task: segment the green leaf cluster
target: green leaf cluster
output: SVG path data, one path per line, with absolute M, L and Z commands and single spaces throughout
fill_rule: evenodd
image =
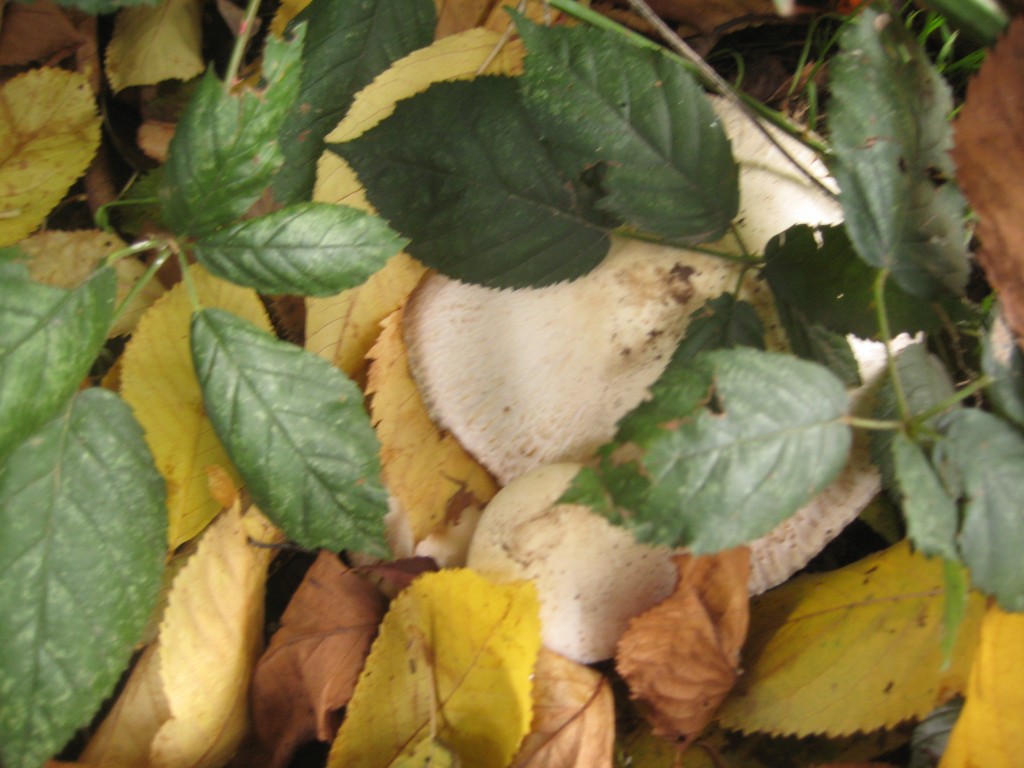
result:
M 427 265 L 460 280 L 500 287 L 540 286 L 578 277 L 593 268 L 607 254 L 609 233 L 620 226 L 681 243 L 709 242 L 724 234 L 738 208 L 737 171 L 725 133 L 698 85 L 680 62 L 660 52 L 635 47 L 604 31 L 591 28 L 539 27 L 517 17 L 517 26 L 529 52 L 522 78 L 483 77 L 467 82 L 440 83 L 398 105 L 393 115 L 369 132 L 344 144 L 328 145 L 356 170 L 374 207 L 411 240 L 409 252 Z

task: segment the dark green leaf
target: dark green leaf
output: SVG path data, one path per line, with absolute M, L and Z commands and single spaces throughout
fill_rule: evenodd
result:
M 217 276 L 268 294 L 300 294 L 310 296 L 328 296 L 362 283 L 405 245 L 405 241 L 395 234 L 382 219 L 350 207 L 316 203 L 304 203 L 220 230 L 197 241 L 193 248 L 199 262 Z
M 938 443 L 937 460 L 951 467 L 961 480 L 964 500 L 964 515 L 959 538 L 960 551 L 975 586 L 994 595 L 1005 611 L 1024 611 L 1024 571 L 1021 567 L 1021 554 L 1024 550 L 1024 517 L 1021 513 L 1021 501 L 1024 497 L 1024 435 L 994 415 L 975 409 L 960 409 L 944 420 L 945 438 Z
M 8 768 L 37 768 L 69 739 L 77 728 L 87 724 L 126 666 L 159 594 L 166 544 L 166 512 L 163 480 L 156 470 L 142 432 L 127 406 L 111 392 L 94 388 L 76 396 L 66 409 L 0 461 L 0 722 L 0 761 Z
M 602 183 L 608 194 L 597 204 L 641 230 L 689 243 L 709 242 L 722 236 L 737 213 L 739 200 L 738 173 L 726 135 L 703 91 L 682 65 L 657 51 L 637 47 L 611 33 L 587 25 L 542 27 L 518 18 L 518 29 L 529 51 L 521 84 L 523 96 L 554 156 L 573 178 L 598 161 L 607 165 Z
M 772 239 L 766 247 L 764 275 L 777 299 L 793 306 L 810 322 L 842 335 L 852 334 L 865 339 L 877 338 L 879 327 L 874 298 L 874 284 L 879 272 L 857 257 L 844 228 L 839 226 L 814 228 L 798 224 Z M 940 319 L 930 303 L 905 292 L 893 280 L 886 282 L 885 295 L 890 331 L 895 334 L 902 332 L 933 331 L 940 327 Z
M 986 392 L 996 410 L 1003 416 L 1018 426 L 1024 426 L 1024 359 L 1013 335 L 997 309 L 994 313 L 991 327 L 983 339 L 982 354 L 982 364 L 983 372 L 994 380 Z
M 590 205 L 592 192 L 583 181 L 564 176 L 557 161 L 541 141 L 511 78 L 485 77 L 469 82 L 441 83 L 399 104 L 392 116 L 361 137 L 341 145 L 328 145 L 355 168 L 373 206 L 411 241 L 408 251 L 427 265 L 457 279 L 491 286 L 514 287 L 549 284 L 583 275 L 601 261 L 609 247 L 607 228 Z
M 737 301 L 733 294 L 723 294 L 709 300 L 692 314 L 684 337 L 674 355 L 675 360 L 680 362 L 692 360 L 699 352 L 743 346 L 764 349 L 764 326 L 753 306 L 745 301 Z
M 928 353 L 923 344 L 912 344 L 898 353 L 895 360 L 895 367 L 903 388 L 910 417 L 916 416 L 937 406 L 955 395 L 955 390 L 947 372 L 939 359 Z M 894 490 L 898 488 L 895 479 L 891 446 L 893 433 L 888 431 L 875 431 L 870 435 L 872 459 L 882 472 L 883 487 Z M 901 417 L 896 395 L 891 379 L 887 377 L 878 394 L 874 416 L 880 419 L 895 420 Z M 937 417 L 927 423 L 926 427 L 933 428 L 937 425 Z
M 435 3 L 431 0 L 371 0 L 367 2 L 339 2 L 335 0 L 313 0 L 292 22 L 291 27 L 304 22 L 307 30 L 303 52 L 303 66 L 297 99 L 279 137 L 285 161 L 273 184 L 275 198 L 279 203 L 288 204 L 310 199 L 315 181 L 316 165 L 324 147 L 323 137 L 337 125 L 348 110 L 356 93 L 398 59 L 432 42 L 436 22 Z
M 386 494 L 379 478 L 378 444 L 357 386 L 330 364 L 305 350 L 277 339 L 226 311 L 206 308 L 194 316 L 192 324 L 193 357 L 210 421 L 258 506 L 294 540 L 306 548 L 358 549 L 386 556 L 383 518 L 387 509 Z
M 965 202 L 952 182 L 954 168 L 949 152 L 953 144 L 947 119 L 952 107 L 950 90 L 906 27 L 868 7 L 841 34 L 842 53 L 831 63 L 833 97 L 828 114 L 835 156 L 833 173 L 841 189 L 840 198 L 850 236 L 860 256 L 875 267 L 890 269 L 901 288 L 923 299 L 963 291 L 968 271 L 964 219 Z
M 848 404 L 844 386 L 822 367 L 784 355 L 743 348 L 704 353 L 687 366 L 672 365 L 652 388 L 652 397 L 622 421 L 614 442 L 602 450 L 600 475 L 616 510 L 611 516 L 612 521 L 630 528 L 639 540 L 674 546 L 686 544 L 696 553 L 715 552 L 762 536 L 802 506 L 834 478 L 844 465 L 850 446 L 850 431 L 840 420 Z
M 902 499 L 902 509 L 906 522 L 909 537 L 917 549 L 928 555 L 937 555 L 950 560 L 958 560 L 959 556 L 956 550 L 955 539 L 959 521 L 956 504 L 950 498 L 927 458 L 917 445 L 902 433 L 895 433 L 892 438 L 891 449 L 895 477 Z
M 157 4 L 160 0 L 57 0 L 58 5 L 78 10 L 93 15 L 114 13 L 117 9 L 144 6 L 152 6 Z
M 24 265 L 0 262 L 0 457 L 60 410 L 83 381 L 104 342 L 113 316 L 116 292 L 116 278 L 111 268 L 102 269 L 88 281 L 71 292 L 29 281 Z
M 776 299 L 776 309 L 794 354 L 802 358 L 825 366 L 848 387 L 858 386 L 861 382 L 858 364 L 847 337 L 831 331 L 819 324 L 810 322 L 801 312 L 785 301 Z
M 176 234 L 200 237 L 239 220 L 264 193 L 283 160 L 277 139 L 295 98 L 301 69 L 302 36 L 301 27 L 295 39 L 284 43 L 270 36 L 265 50 L 263 68 L 264 84 L 257 90 L 244 88 L 238 93 L 228 93 L 211 70 L 206 73 L 179 122 L 169 148 L 160 194 L 164 221 Z

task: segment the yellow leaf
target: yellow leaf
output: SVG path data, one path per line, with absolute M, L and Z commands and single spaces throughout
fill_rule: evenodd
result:
M 100 142 L 100 122 L 87 78 L 79 73 L 49 68 L 30 70 L 0 85 L 0 247 L 16 242 L 34 230 L 88 167 Z
M 741 661 L 746 670 L 720 711 L 720 723 L 730 729 L 801 735 L 823 733 L 834 736 L 891 727 L 900 721 L 920 717 L 964 688 L 984 602 L 979 595 L 971 595 L 949 669 L 944 671 L 942 649 L 944 601 L 943 562 L 912 553 L 905 542 L 834 572 L 801 576 L 752 602 L 751 627 Z
M 460 762 L 450 750 L 438 741 L 429 738 L 420 742 L 410 751 L 399 756 L 392 764 L 392 768 L 458 768 Z
M 305 347 L 332 363 L 350 377 L 357 378 L 365 374 L 366 355 L 379 334 L 381 322 L 403 304 L 426 271 L 423 265 L 404 254 L 397 254 L 363 284 L 333 297 L 308 299 L 307 304 Z
M 168 537 L 171 550 L 192 538 L 206 526 L 220 508 L 209 492 L 206 469 L 210 465 L 233 467 L 205 415 L 201 391 L 192 366 L 189 335 L 192 306 L 184 284 L 178 284 L 157 301 L 140 319 L 136 331 L 123 356 L 122 395 L 145 430 L 146 439 L 158 467 L 167 482 L 169 524 Z M 190 272 L 203 305 L 227 310 L 269 331 L 270 325 L 256 292 L 215 278 L 197 265 Z M 235 483 L 241 485 L 238 475 L 233 474 Z
M 264 590 L 267 568 L 275 550 L 252 545 L 253 538 L 270 543 L 281 540 L 281 534 L 253 507 L 244 516 L 238 503 L 210 525 L 194 553 L 173 580 L 156 642 L 145 651 L 119 698 L 87 746 L 82 761 L 107 766 L 179 768 L 220 768 L 235 751 L 246 730 L 248 685 L 262 640 Z
M 342 121 L 326 138 L 328 142 L 339 143 L 353 139 L 376 125 L 392 113 L 397 102 L 424 90 L 433 82 L 473 78 L 500 44 L 501 36 L 485 29 L 474 29 L 444 39 L 412 53 L 396 62 L 357 95 L 350 110 Z M 335 153 L 326 150 L 318 163 L 317 178 L 313 199 L 322 202 L 341 203 L 373 211 L 352 169 Z M 520 69 L 522 60 L 522 45 L 518 43 L 505 45 L 485 69 L 485 74 L 514 74 Z
M 52 231 L 36 234 L 20 242 L 19 247 L 31 257 L 28 267 L 32 279 L 46 284 L 68 289 L 78 286 L 98 267 L 103 259 L 114 251 L 126 246 L 117 236 L 97 230 Z M 110 335 L 115 336 L 130 333 L 144 310 L 165 291 L 157 280 L 151 279 L 132 300 L 131 304 L 111 328 Z M 117 302 L 121 302 L 146 272 L 146 267 L 135 258 L 122 258 L 113 265 L 117 276 Z
M 203 72 L 204 64 L 201 49 L 201 0 L 164 0 L 155 6 L 140 6 L 122 9 L 116 17 L 113 36 L 107 51 L 106 74 L 115 93 L 129 86 L 150 85 L 171 79 L 188 80 Z
M 465 569 L 424 574 L 393 600 L 357 685 L 329 758 L 329 768 L 381 768 L 394 765 L 410 749 L 425 740 L 442 742 L 466 766 L 477 768 L 503 768 L 508 765 L 531 724 L 531 678 L 540 645 L 538 602 L 534 587 L 528 583 L 496 585 Z
M 429 415 L 409 370 L 407 352 L 401 332 L 401 309 L 384 321 L 380 336 L 369 354 L 372 360 L 366 392 L 370 395 L 371 416 L 379 438 L 382 476 L 386 486 L 408 517 L 415 544 L 449 523 L 457 522 L 462 511 L 468 508 L 480 510 L 496 494 L 497 488 L 492 478 L 459 444 L 450 434 L 441 434 Z
M 277 37 L 283 37 L 286 27 L 291 20 L 309 5 L 310 0 L 283 0 L 281 1 L 269 27 L 269 31 Z
M 988 609 L 982 622 L 978 649 L 971 669 L 964 708 L 953 730 L 940 768 L 1012 768 L 1020 765 L 1024 751 L 1024 668 L 1021 664 L 1021 656 L 1024 649 L 1024 613 L 1007 613 L 994 604 Z

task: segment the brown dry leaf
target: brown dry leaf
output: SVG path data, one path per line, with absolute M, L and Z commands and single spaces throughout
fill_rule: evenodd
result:
M 953 155 L 956 162 L 958 183 L 978 216 L 976 233 L 980 242 L 978 257 L 990 283 L 999 295 L 1009 324 L 1019 338 L 1024 334 L 1024 189 L 1019 182 L 1024 175 L 1024 146 L 1020 138 L 1024 133 L 1024 18 L 1018 18 L 1010 24 L 1008 31 L 989 53 L 978 73 L 969 84 L 965 103 L 956 122 Z
M 274 635 L 267 650 L 257 664 L 254 674 L 251 701 L 254 733 L 266 750 L 267 760 L 259 763 L 270 766 L 286 766 L 297 745 L 314 738 L 324 741 L 331 741 L 341 721 L 338 711 L 348 703 L 372 640 L 385 611 L 385 601 L 372 584 L 342 564 L 335 554 L 323 551 L 309 570 L 282 617 L 281 627 Z
M 466 508 L 482 509 L 498 490 L 493 479 L 458 443 L 451 435 L 441 434 L 430 418 L 409 371 L 406 347 L 401 332 L 402 313 L 400 309 L 384 321 L 381 334 L 369 354 L 372 361 L 368 377 L 367 394 L 372 395 L 371 416 L 381 444 L 382 477 L 389 491 L 407 515 L 415 544 L 449 523 L 455 523 Z
M 613 764 L 615 737 L 615 711 L 612 690 L 606 678 L 596 671 L 542 647 L 533 676 L 533 718 L 531 732 L 527 735 L 511 768 L 610 768 Z
M 277 542 L 283 537 L 254 507 L 243 515 L 239 504 L 218 517 L 203 535 L 195 552 L 174 578 L 156 642 L 145 650 L 113 708 L 86 747 L 81 760 L 99 765 L 164 768 L 220 768 L 235 750 L 246 730 L 248 685 L 262 638 L 264 584 L 274 549 L 254 546 L 250 541 Z
M 679 33 L 689 37 L 695 33 L 703 35 L 718 35 L 762 23 L 778 16 L 775 0 L 649 0 L 650 7 L 657 15 L 675 27 L 682 27 Z M 628 6 L 627 2 L 612 2 L 610 6 Z M 610 4 L 600 3 L 597 8 L 603 10 Z
M 714 555 L 698 557 L 683 555 L 674 558 L 680 573 L 676 591 L 660 604 L 631 620 L 617 647 L 616 668 L 628 684 L 632 698 L 639 700 L 647 711 L 656 734 L 672 738 L 681 744 L 691 742 L 711 720 L 717 708 L 732 688 L 737 678 L 740 651 L 746 635 L 749 616 L 748 604 L 749 550 L 741 547 Z
M 0 9 L 2 20 L 0 27 L 0 66 L 19 66 L 37 62 L 56 62 L 71 54 L 85 42 L 85 37 L 71 22 L 64 11 L 51 0 L 36 0 L 32 3 L 10 3 Z

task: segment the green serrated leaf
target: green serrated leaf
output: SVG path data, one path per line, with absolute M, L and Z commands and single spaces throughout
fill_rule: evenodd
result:
M 928 555 L 936 555 L 955 561 L 959 559 L 955 542 L 959 519 L 957 506 L 949 496 L 924 453 L 912 440 L 902 433 L 893 434 L 891 445 L 893 469 L 902 500 L 902 510 L 906 521 L 908 534 L 916 549 Z
M 680 343 L 673 358 L 680 363 L 691 360 L 703 351 L 743 346 L 765 349 L 763 324 L 754 307 L 748 302 L 736 299 L 733 294 L 723 294 L 707 301 L 691 315 L 684 339 Z
M 392 116 L 352 142 L 328 146 L 355 168 L 372 204 L 399 231 L 410 238 L 409 254 L 452 278 L 497 287 L 539 286 L 579 277 L 601 262 L 609 247 L 608 229 L 588 202 L 594 196 L 584 181 L 566 177 L 537 134 L 531 118 L 519 100 L 514 79 L 501 77 L 482 77 L 469 82 L 440 83 L 398 105 Z
M 993 383 L 986 388 L 986 392 L 995 410 L 1001 415 L 1019 426 L 1024 426 L 1024 359 L 1011 331 L 997 308 L 993 313 L 992 324 L 982 343 L 982 371 L 993 379 Z
M 694 553 L 716 552 L 760 537 L 801 507 L 833 479 L 845 463 L 851 441 L 849 429 L 840 421 L 848 402 L 843 385 L 825 368 L 784 355 L 741 348 L 704 353 L 682 370 L 673 365 L 652 388 L 652 397 L 622 421 L 614 442 L 602 451 L 601 473 L 617 509 L 611 520 L 632 529 L 638 540 L 673 546 L 688 545 Z
M 517 27 L 529 52 L 520 90 L 554 156 L 572 178 L 599 161 L 607 165 L 601 184 L 608 194 L 597 204 L 638 229 L 687 243 L 709 242 L 723 236 L 739 208 L 738 170 L 722 125 L 696 81 L 681 64 L 656 51 L 637 47 L 612 33 L 586 25 L 545 27 L 517 18 Z
M 912 417 L 934 408 L 955 395 L 955 389 L 949 375 L 939 359 L 929 353 L 923 344 L 912 344 L 899 352 L 895 359 L 895 366 L 906 400 L 908 416 Z M 883 488 L 897 490 L 891 447 L 894 432 L 886 431 L 874 431 L 870 436 L 872 460 L 881 470 Z M 895 420 L 901 418 L 896 395 L 891 380 L 887 378 L 879 390 L 873 416 L 885 420 Z M 924 425 L 933 430 L 939 421 L 935 416 Z
M 844 226 L 827 226 L 816 229 L 798 224 L 772 239 L 766 247 L 764 275 L 777 299 L 793 306 L 809 321 L 841 335 L 852 334 L 865 339 L 878 338 L 879 327 L 874 298 L 874 284 L 879 272 L 857 257 Z M 884 286 L 890 333 L 935 331 L 942 322 L 930 303 L 907 293 L 891 280 Z
M 359 284 L 380 268 L 388 258 L 402 249 L 407 242 L 394 233 L 382 219 L 350 207 L 318 203 L 307 203 L 294 206 L 220 230 L 197 241 L 194 245 L 194 252 L 199 262 L 215 275 L 268 294 L 298 294 L 310 296 L 329 296 Z
M 290 29 L 304 22 L 307 29 L 303 53 L 303 68 L 297 99 L 279 137 L 285 162 L 272 184 L 277 202 L 288 204 L 310 199 L 315 181 L 317 162 L 324 148 L 323 138 L 333 129 L 349 109 L 355 94 L 395 61 L 432 42 L 436 22 L 435 4 L 430 0 L 373 0 L 369 2 L 338 2 L 334 0 L 314 0 L 291 22 Z
M 952 142 L 948 118 L 952 108 L 951 91 L 905 26 L 869 7 L 841 33 L 842 53 L 831 62 L 832 99 L 828 119 L 836 159 L 831 169 L 841 189 L 840 198 L 850 236 L 860 256 L 875 267 L 888 269 L 906 292 L 924 298 L 963 293 L 968 271 L 963 199 L 953 183 L 954 167 L 949 152 Z
M 827 368 L 848 387 L 855 387 L 861 384 L 859 367 L 847 337 L 831 331 L 819 324 L 810 322 L 799 310 L 786 301 L 776 298 L 776 310 L 793 351 L 800 358 L 820 364 Z
M 283 161 L 277 138 L 294 102 L 301 72 L 302 30 L 301 26 L 292 40 L 286 41 L 268 38 L 263 63 L 263 85 L 257 90 L 244 88 L 238 93 L 229 93 L 211 70 L 203 77 L 177 126 L 169 147 L 160 193 L 164 221 L 175 234 L 202 237 L 239 220 L 263 194 Z
M 165 486 L 153 463 L 141 429 L 124 403 L 107 390 L 91 389 L 76 396 L 69 406 L 0 462 L 0 759 L 7 768 L 36 768 L 62 747 L 78 727 L 85 725 L 115 685 L 142 633 L 160 589 L 166 542 Z
M 82 382 L 103 344 L 112 320 L 116 295 L 116 277 L 111 267 L 100 270 L 88 281 L 71 292 L 29 281 L 24 265 L 0 262 L 0 456 L 7 452 L 60 410 Z
M 194 362 L 210 421 L 258 506 L 292 539 L 307 548 L 356 549 L 386 556 L 383 517 L 387 510 L 386 493 L 379 478 L 378 444 L 357 386 L 326 361 L 291 344 L 280 341 L 230 313 L 207 308 L 194 315 L 191 334 Z
M 952 469 L 961 480 L 963 492 L 963 518 L 959 538 L 960 553 L 975 586 L 995 596 L 1000 605 L 1007 611 L 1024 611 L 1024 569 L 1020 568 L 1021 554 L 1024 549 L 1024 517 L 1021 513 L 1021 500 L 1024 496 L 1024 435 L 994 415 L 975 409 L 960 409 L 943 420 L 944 438 L 937 444 L 936 460 Z

